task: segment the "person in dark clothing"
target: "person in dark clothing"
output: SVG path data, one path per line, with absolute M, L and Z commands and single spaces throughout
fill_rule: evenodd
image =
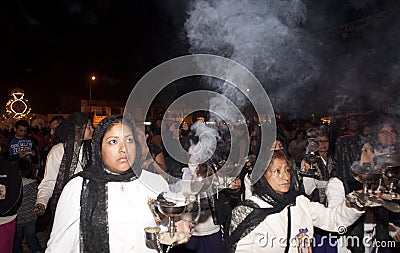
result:
M 167 172 L 167 167 L 165 161 L 164 155 L 161 148 L 152 141 L 153 135 L 153 134 L 150 128 L 146 127 L 145 130 L 144 135 L 140 129 L 137 129 L 139 135 L 139 139 L 141 143 L 142 147 L 142 159 L 144 159 L 147 166 L 149 163 L 155 162 L 158 168 L 160 168 L 163 172 Z
M 171 155 L 165 147 L 165 143 L 172 143 L 177 140 L 181 146 L 182 150 L 188 151 L 191 144 L 189 136 L 181 137 L 180 132 L 180 125 L 178 122 L 174 122 L 169 125 L 169 128 L 165 131 L 163 131 L 163 148 L 162 148 L 168 173 L 172 178 L 169 178 L 169 180 L 174 180 L 173 178 L 179 179 L 183 176 L 182 168 L 186 167 L 187 162 L 189 159 L 189 155 L 182 152 L 179 154 L 183 157 L 184 161 L 179 161 L 173 157 Z
M 8 158 L 10 162 L 17 164 L 17 167 L 29 166 L 31 168 L 31 172 L 33 175 L 35 168 L 35 163 L 37 163 L 38 149 L 37 145 L 37 141 L 29 136 L 27 136 L 28 132 L 29 124 L 26 120 L 20 120 L 16 122 L 15 129 L 15 136 L 10 141 L 8 145 Z
M 397 151 L 396 141 L 397 133 L 394 126 L 391 122 L 383 121 L 376 128 L 374 132 L 373 138 L 366 138 L 361 135 L 351 136 L 339 141 L 336 150 L 334 169 L 341 178 L 345 181 L 346 193 L 356 190 L 362 189 L 362 184 L 354 179 L 352 175 L 351 168 L 354 162 L 367 163 L 373 164 L 373 158 L 379 155 L 392 153 Z M 367 211 L 358 221 L 348 228 L 346 235 L 355 238 L 359 238 L 361 242 L 366 236 L 375 237 L 377 241 L 385 243 L 391 241 L 389 234 L 389 211 L 382 207 L 368 208 Z M 362 253 L 372 249 L 372 245 L 368 250 L 369 245 L 359 244 L 348 246 L 352 253 Z M 378 252 L 390 252 L 390 248 L 381 247 Z
M 12 164 L 4 158 L 0 157 L 0 249 L 2 253 L 11 253 L 13 249 L 13 243 L 15 231 L 16 223 L 17 211 L 21 204 L 22 200 L 22 180 L 20 175 L 16 166 Z
M 30 173 L 29 167 L 20 167 L 19 170 L 22 177 L 23 189 L 23 193 L 22 204 L 18 210 L 17 217 L 17 225 L 15 238 L 14 243 L 14 253 L 23 253 L 22 244 L 24 237 L 32 253 L 38 253 L 42 252 L 42 248 L 40 244 L 36 235 L 36 223 L 37 217 L 33 211 L 35 206 L 37 190 L 38 186 L 37 180 L 31 178 Z

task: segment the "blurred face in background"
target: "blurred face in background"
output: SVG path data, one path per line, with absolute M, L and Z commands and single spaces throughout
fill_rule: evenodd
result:
M 28 127 L 23 126 L 19 125 L 18 128 L 15 129 L 15 135 L 17 138 L 21 138 L 21 139 L 25 137 L 26 136 L 28 131 Z
M 324 152 L 324 153 L 328 151 L 329 147 L 329 140 L 327 136 L 326 136 L 320 135 L 322 136 L 317 136 L 317 140 L 319 145 L 319 149 L 318 147 L 319 152 Z
M 374 151 L 370 143 L 365 143 L 362 148 L 362 150 L 360 162 L 360 166 L 363 166 L 364 164 L 365 163 L 374 165 L 373 159 L 374 155 Z
M 371 127 L 369 126 L 365 126 L 363 129 L 363 134 L 366 135 L 370 135 L 371 133 Z
M 146 140 L 148 135 L 145 135 L 145 131 L 144 133 L 139 127 L 136 127 L 136 130 L 139 144 L 141 145 L 142 153 L 142 158 L 145 159 L 149 152 L 149 149 Z
M 291 140 L 295 138 L 296 130 L 291 130 L 290 132 L 290 136 L 289 140 Z
M 93 125 L 92 127 L 92 122 L 90 121 L 89 120 L 86 126 L 84 136 L 84 140 L 88 140 L 92 139 L 93 134 L 94 130 Z
M 182 124 L 182 129 L 185 131 L 189 130 L 189 127 L 187 123 L 183 121 Z
M 353 131 L 357 131 L 358 129 L 358 122 L 355 120 L 350 120 L 347 126 L 348 130 Z
M 381 128 L 378 133 L 378 138 L 381 144 L 385 147 L 390 147 L 395 145 L 397 135 L 395 129 L 394 129 L 389 125 L 391 124 L 384 124 Z
M 272 148 L 272 150 L 279 150 L 284 151 L 284 147 L 282 142 L 280 140 L 276 140 L 273 145 Z
M 172 134 L 172 137 L 175 139 L 179 139 L 180 135 L 179 123 L 175 122 L 171 124 L 169 128 L 169 130 Z
M 53 136 L 55 132 L 56 127 L 59 125 L 59 121 L 58 120 L 54 120 L 49 124 L 50 128 L 50 135 Z
M 298 140 L 303 140 L 304 138 L 304 133 L 301 131 L 297 133 L 296 138 Z

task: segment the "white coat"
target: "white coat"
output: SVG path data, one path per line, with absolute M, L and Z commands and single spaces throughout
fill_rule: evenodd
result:
M 307 236 L 313 237 L 313 226 L 318 227 L 324 230 L 336 232 L 353 223 L 364 213 L 353 208 L 347 207 L 345 201 L 345 194 L 342 182 L 336 178 L 332 178 L 328 184 L 326 193 L 328 201 L 332 204 L 327 208 L 322 204 L 311 201 L 303 195 L 297 197 L 295 206 L 290 206 L 291 212 L 290 245 L 289 252 L 298 253 L 296 241 L 296 237 L 299 233 L 299 229 L 308 229 Z M 279 213 L 271 214 L 251 232 L 239 241 L 236 248 L 236 252 L 254 253 L 261 252 L 284 252 L 286 245 L 288 221 L 288 206 Z M 267 203 L 255 196 L 249 198 L 263 208 L 272 207 Z M 238 214 L 243 206 L 234 209 L 233 213 L 233 217 Z

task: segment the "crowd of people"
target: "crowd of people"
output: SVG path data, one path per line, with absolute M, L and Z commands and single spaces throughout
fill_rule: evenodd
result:
M 397 119 L 386 116 L 367 120 L 362 118 L 350 118 L 327 125 L 320 122 L 295 120 L 277 122 L 276 139 L 268 154 L 260 153 L 262 132 L 258 121 L 254 117 L 244 126 L 247 130 L 237 126 L 230 134 L 225 125 L 215 126 L 218 133 L 216 152 L 207 162 L 197 165 L 206 171 L 207 175 L 216 173 L 231 154 L 236 162 L 243 158 L 249 161 L 216 195 L 206 191 L 202 195 L 199 214 L 197 221 L 187 215 L 177 222 L 177 230 L 190 235 L 188 242 L 172 248 L 171 252 L 212 252 L 398 252 L 400 215 L 381 207 L 369 207 L 346 201 L 346 194 L 362 189 L 362 184 L 352 177 L 352 167 L 355 163 L 374 164 L 374 157 L 384 154 L 397 154 L 399 147 L 398 132 L 400 128 Z M 164 145 L 166 141 L 177 140 L 186 152 L 199 141 L 199 137 L 191 127 L 191 122 L 169 122 L 167 131 L 162 132 L 160 121 L 150 126 L 138 127 L 128 115 L 113 115 L 105 118 L 95 129 L 89 114 L 76 112 L 66 118 L 58 117 L 51 120 L 47 129 L 32 129 L 26 120 L 17 120 L 13 131 L 5 131 L 1 134 L 0 221 L 0 252 L 22 252 L 22 243 L 24 238 L 31 252 L 156 252 L 158 248 L 153 248 L 146 244 L 144 228 L 158 225 L 147 203 L 181 179 L 189 166 L 190 154 L 183 151 L 186 161 L 178 160 L 167 151 Z M 46 245 L 40 245 L 35 231 L 37 217 L 49 213 L 51 235 Z M 262 177 L 255 182 L 250 181 L 253 164 L 248 157 L 270 156 L 271 160 Z M 357 237 L 361 242 L 349 244 L 345 237 Z M 232 138 L 238 138 L 238 147 L 231 150 Z M 365 238 L 373 238 L 372 243 L 363 243 Z M 382 190 L 382 180 L 380 185 L 372 186 Z M 340 227 L 346 227 L 346 233 L 342 233 Z

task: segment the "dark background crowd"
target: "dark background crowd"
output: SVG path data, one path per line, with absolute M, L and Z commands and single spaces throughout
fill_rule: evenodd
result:
M 276 141 L 272 149 L 283 150 L 293 163 L 293 174 L 298 186 L 311 200 L 324 203 L 323 187 L 316 187 L 310 192 L 304 189 L 302 170 L 309 154 L 309 138 L 315 138 L 319 144 L 319 155 L 322 159 L 316 163 L 321 182 L 332 177 L 339 177 L 344 182 L 346 193 L 360 189 L 362 185 L 353 178 L 351 172 L 351 165 L 356 161 L 360 160 L 363 146 L 367 142 L 374 143 L 375 150 L 390 148 L 389 152 L 396 152 L 398 148 L 398 133 L 400 129 L 398 118 L 387 115 L 373 115 L 369 114 L 346 117 L 332 117 L 329 121 L 292 119 L 290 120 L 276 119 Z M 33 252 L 41 252 L 44 248 L 50 232 L 53 215 L 52 210 L 41 213 L 45 215 L 37 216 L 34 212 L 36 201 L 37 188 L 44 176 L 47 156 L 52 147 L 58 142 L 57 126 L 63 121 L 63 117 L 54 117 L 46 128 L 31 127 L 27 120 L 18 120 L 12 130 L 3 130 L 0 135 L 1 153 L 1 159 L 6 159 L 18 169 L 23 179 L 30 181 L 23 184 L 23 197 L 18 198 L 20 208 L 15 208 L 17 215 L 16 231 L 14 241 L 14 252 L 22 252 L 28 248 Z M 240 138 L 244 141 L 239 143 L 239 149 L 248 147 L 245 155 L 258 157 L 264 155 L 259 153 L 262 135 L 261 128 L 261 123 L 257 117 L 250 117 L 246 124 L 249 136 L 244 136 L 244 131 L 237 130 L 233 131 L 231 136 L 227 130 L 227 124 L 220 122 L 208 122 L 207 115 L 186 117 L 184 121 L 171 121 L 167 123 L 167 135 L 161 135 L 161 120 L 156 120 L 150 125 L 145 126 L 144 141 L 141 145 L 148 153 L 143 152 L 142 160 L 153 159 L 163 171 L 177 178 L 183 177 L 181 169 L 187 165 L 176 160 L 165 150 L 162 137 L 177 139 L 186 151 L 199 140 L 191 126 L 197 119 L 217 129 L 219 133 L 217 150 L 209 163 L 216 167 L 229 157 L 231 146 L 231 138 Z M 230 208 L 234 208 L 237 203 L 244 199 L 244 183 L 240 192 L 229 197 Z M 392 221 L 397 225 L 398 215 L 389 215 L 386 210 L 385 216 L 392 217 Z M 388 234 L 388 219 L 383 227 L 379 227 L 385 231 L 379 233 Z M 245 172 L 236 176 L 243 181 Z M 361 233 L 356 226 L 353 233 Z M 383 221 L 374 221 L 379 225 Z M 390 240 L 387 236 L 382 239 Z M 39 239 L 36 232 L 40 234 Z

